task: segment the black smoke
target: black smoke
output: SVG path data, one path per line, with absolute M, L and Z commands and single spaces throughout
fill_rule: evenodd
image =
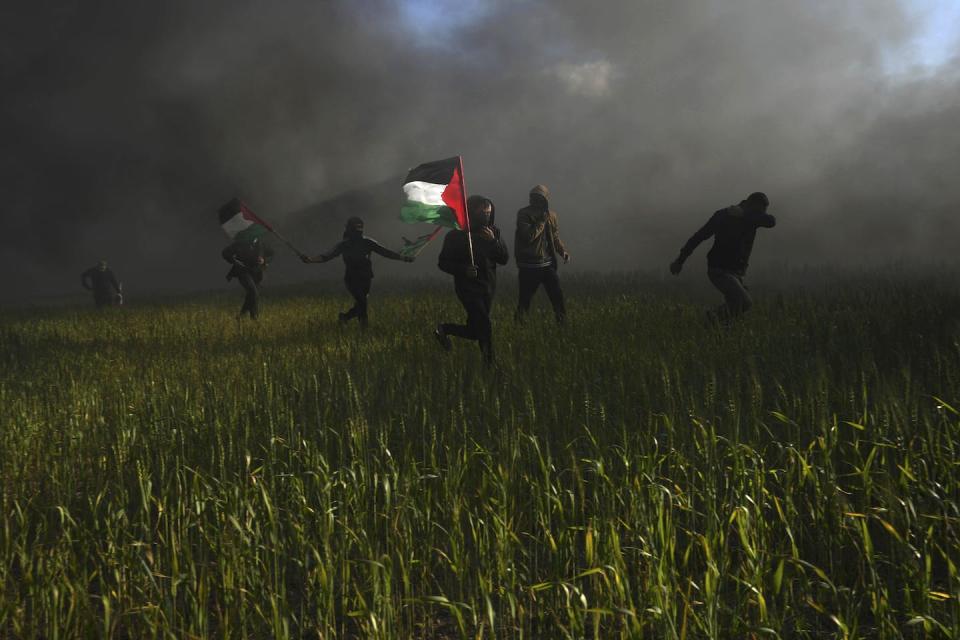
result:
M 954 175 L 960 149 L 958 59 L 933 72 L 890 64 L 916 36 L 917 23 L 898 0 L 825 1 L 733 0 L 722 2 L 531 0 L 463 3 L 417 0 L 419 6 L 451 17 L 413 24 L 406 0 L 95 2 L 8 3 L 0 10 L 2 223 L 0 270 L 18 275 L 2 294 L 8 300 L 76 291 L 82 269 L 105 257 L 133 291 L 194 289 L 224 286 L 215 208 L 236 194 L 313 254 L 339 238 L 349 208 L 366 219 L 368 231 L 388 245 L 423 231 L 398 224 L 399 182 L 406 169 L 422 161 L 464 154 L 468 191 L 487 194 L 498 203 L 499 222 L 510 236 L 513 215 L 534 183 L 549 184 L 575 269 L 661 268 L 709 213 L 757 189 L 768 192 L 782 224 L 758 239 L 754 265 L 920 261 L 952 258 L 960 187 Z M 269 277 L 275 280 L 312 279 L 319 272 L 284 254 Z M 431 272 L 436 250 L 428 248 L 413 272 Z

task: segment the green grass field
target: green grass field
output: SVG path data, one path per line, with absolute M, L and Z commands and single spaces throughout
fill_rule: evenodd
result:
M 829 286 L 758 292 L 758 304 L 740 324 L 722 332 L 705 321 L 705 300 L 622 277 L 569 279 L 570 323 L 560 331 L 542 306 L 522 329 L 512 323 L 513 293 L 502 290 L 494 320 L 498 367 L 486 370 L 475 344 L 456 342 L 453 354 L 441 352 L 429 332 L 438 319 L 462 317 L 449 286 L 389 296 L 376 285 L 370 332 L 335 326 L 347 296 L 278 295 L 267 290 L 261 322 L 236 325 L 240 294 L 94 312 L 86 307 L 0 313 L 0 473 L 2 477 L 0 637 L 311 638 L 960 638 L 960 292 L 949 278 L 852 277 Z

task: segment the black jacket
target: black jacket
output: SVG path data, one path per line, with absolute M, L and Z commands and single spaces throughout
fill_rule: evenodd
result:
M 438 266 L 443 271 L 454 276 L 457 294 L 481 294 L 494 295 L 496 287 L 496 265 L 505 265 L 509 259 L 508 249 L 502 239 L 499 229 L 490 225 L 496 237 L 492 241 L 481 238 L 477 233 L 473 233 L 473 252 L 478 274 L 476 279 L 467 278 L 465 274 L 467 267 L 471 264 L 468 244 L 467 231 L 451 230 L 445 237 L 443 246 L 439 256 Z
M 273 255 L 272 249 L 258 240 L 253 242 L 237 241 L 226 247 L 222 252 L 222 258 L 233 266 L 227 274 L 227 280 L 237 277 L 244 271 L 252 275 L 258 283 L 262 278 L 263 271 Z M 259 264 L 259 258 L 263 258 L 263 263 Z
M 452 230 L 446 234 L 437 264 L 441 270 L 454 276 L 457 295 L 488 295 L 492 297 L 496 288 L 496 265 L 505 265 L 509 259 L 509 253 L 506 245 L 503 241 L 499 230 L 495 225 L 495 207 L 492 202 L 482 196 L 474 195 L 467 202 L 468 211 L 472 209 L 472 203 L 475 199 L 489 202 L 492 210 L 488 225 L 494 234 L 494 240 L 487 240 L 481 237 L 479 233 L 471 233 L 472 237 L 474 264 L 477 269 L 477 278 L 469 278 L 465 275 L 467 267 L 471 265 L 468 233 L 463 230 Z M 476 221 L 474 226 L 480 223 Z
M 100 297 L 110 296 L 121 291 L 121 286 L 114 274 L 109 268 L 101 270 L 97 265 L 81 273 L 81 283 L 83 287 L 94 292 L 95 296 Z
M 694 233 L 680 251 L 679 261 L 684 262 L 700 244 L 710 237 L 714 236 L 714 243 L 708 254 L 708 267 L 730 271 L 741 275 L 745 274 L 753 247 L 756 231 L 759 227 L 770 228 L 775 227 L 776 221 L 775 216 L 760 212 L 747 213 L 740 203 L 717 211 L 701 229 Z
M 493 296 L 496 288 L 496 266 L 506 264 L 509 259 L 509 252 L 501 237 L 500 231 L 495 225 L 495 206 L 490 201 L 491 209 L 489 227 L 494 233 L 494 240 L 485 240 L 477 233 L 472 233 L 474 263 L 477 268 L 477 278 L 467 278 L 465 274 L 467 268 L 471 265 L 468 233 L 463 230 L 452 230 L 446 234 L 437 264 L 441 270 L 455 277 L 455 289 L 459 295 L 479 294 Z M 488 200 L 481 196 L 473 195 L 468 202 L 468 211 L 472 199 Z
M 365 236 L 357 238 L 345 238 L 329 251 L 321 255 L 321 262 L 326 262 L 338 256 L 342 256 L 346 269 L 345 279 L 369 279 L 373 278 L 372 264 L 370 258 L 371 251 L 384 257 L 395 260 L 403 260 L 403 256 L 396 252 L 384 247 L 375 240 Z

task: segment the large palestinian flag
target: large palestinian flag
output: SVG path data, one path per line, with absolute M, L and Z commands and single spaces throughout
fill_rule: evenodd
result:
M 400 215 L 401 220 L 408 223 L 428 223 L 458 229 L 465 229 L 467 224 L 463 175 L 461 158 L 458 156 L 419 165 L 410 171 L 405 180 L 403 187 L 403 203 Z
M 241 200 L 234 198 L 219 209 L 219 221 L 226 235 L 235 241 L 250 242 L 268 233 L 273 231 L 272 227 L 251 211 Z

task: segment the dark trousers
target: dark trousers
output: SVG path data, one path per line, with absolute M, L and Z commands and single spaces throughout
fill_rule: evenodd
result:
M 370 292 L 372 281 L 368 278 L 346 278 L 345 284 L 348 291 L 354 299 L 354 306 L 340 316 L 345 322 L 355 317 L 358 318 L 360 325 L 365 328 L 368 323 L 368 296 Z
M 563 322 L 566 314 L 564 296 L 560 284 L 556 266 L 535 268 L 519 268 L 519 301 L 517 311 L 517 316 L 520 320 L 529 310 L 532 299 L 539 286 L 543 285 L 549 299 L 558 322 Z
M 256 319 L 259 314 L 259 307 L 258 278 L 248 270 L 244 269 L 238 269 L 236 276 L 245 292 L 245 296 L 243 305 L 240 311 L 241 316 L 245 313 L 249 313 L 251 318 Z
M 96 308 L 101 308 L 107 306 L 113 306 L 116 302 L 116 294 L 108 291 L 98 291 L 94 293 L 94 300 Z
M 493 358 L 492 333 L 492 324 L 490 318 L 490 314 L 492 306 L 492 295 L 483 293 L 457 292 L 457 296 L 467 314 L 467 320 L 465 325 L 457 324 L 442 324 L 442 330 L 448 335 L 478 341 L 481 352 L 487 362 L 491 362 Z
M 711 282 L 724 296 L 725 302 L 718 310 L 718 315 L 722 318 L 733 318 L 747 311 L 752 305 L 752 300 L 743 282 L 743 276 L 735 272 L 714 268 L 708 268 L 708 276 Z

